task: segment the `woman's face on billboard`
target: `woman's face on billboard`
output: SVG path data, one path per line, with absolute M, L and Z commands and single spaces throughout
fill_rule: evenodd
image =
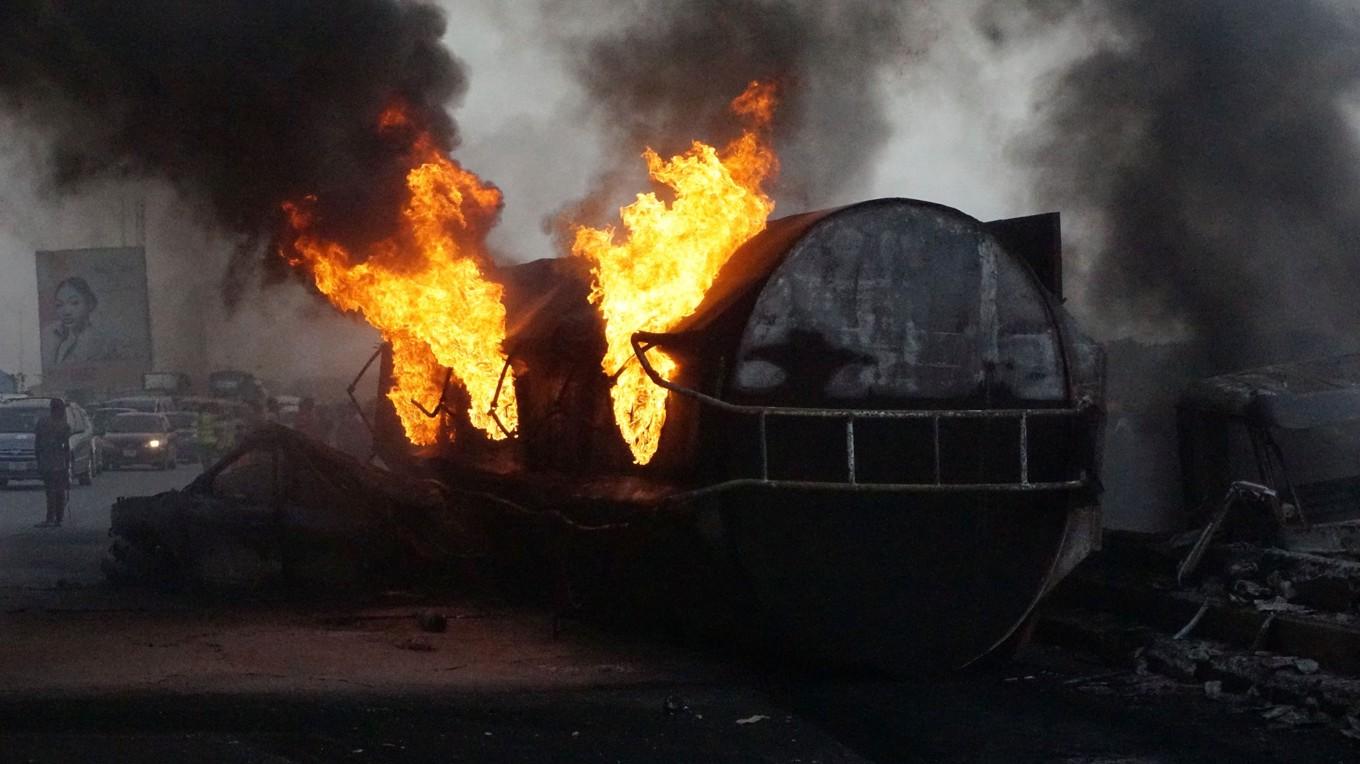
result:
M 74 328 L 82 326 L 86 323 L 90 314 L 92 307 L 80 292 L 69 285 L 64 285 L 56 291 L 56 309 L 57 315 L 62 325 L 68 328 Z

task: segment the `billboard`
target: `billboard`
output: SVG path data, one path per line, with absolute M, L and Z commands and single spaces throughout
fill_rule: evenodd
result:
M 46 390 L 110 390 L 141 387 L 142 374 L 150 369 L 152 359 L 145 254 L 143 246 L 71 250 L 39 251 L 36 256 L 43 381 Z

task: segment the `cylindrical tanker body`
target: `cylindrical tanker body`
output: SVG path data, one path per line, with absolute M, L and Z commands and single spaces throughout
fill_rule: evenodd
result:
M 1099 520 L 1094 491 L 1103 367 L 1100 348 L 1082 334 L 1021 253 L 1007 249 L 987 225 L 946 207 L 907 200 L 881 200 L 775 222 L 739 255 L 755 267 L 711 314 L 701 313 L 656 344 L 696 350 L 684 356 L 686 366 L 722 383 L 703 390 L 733 407 L 700 403 L 707 429 L 725 440 L 722 480 L 747 479 L 713 498 L 721 503 L 724 533 L 737 550 L 773 625 L 790 641 L 838 659 L 899 668 L 959 667 L 989 652 L 1020 627 L 1039 597 L 1098 542 Z
M 734 254 L 697 311 L 669 333 L 635 335 L 636 362 L 648 367 L 649 350 L 659 347 L 681 363 L 677 380 L 652 379 L 670 390 L 667 422 L 655 460 L 644 468 L 634 465 L 613 423 L 599 322 L 587 302 L 588 274 L 572 261 L 541 261 L 505 271 L 521 429 L 518 440 L 492 449 L 460 433 L 451 453 L 464 466 L 494 452 L 500 464 L 486 488 L 545 506 L 580 496 L 597 504 L 691 507 L 704 516 L 705 538 L 729 551 L 760 601 L 763 621 L 782 642 L 832 660 L 904 670 L 955 668 L 982 656 L 1014 634 L 1039 598 L 1099 541 L 1099 520 L 1095 494 L 1103 372 L 1101 353 L 1062 309 L 1057 289 L 1056 215 L 1025 223 L 985 224 L 948 207 L 904 199 L 886 199 L 776 220 Z

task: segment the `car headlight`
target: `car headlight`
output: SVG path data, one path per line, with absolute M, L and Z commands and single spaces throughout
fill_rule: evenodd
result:
M 150 448 L 159 448 L 162 444 L 159 439 L 152 439 L 146 444 Z

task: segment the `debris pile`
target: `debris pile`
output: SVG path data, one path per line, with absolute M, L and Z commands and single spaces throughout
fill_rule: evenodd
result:
M 1104 551 L 1064 585 L 1042 622 L 1041 635 L 1053 641 L 1082 647 L 1114 662 L 1202 686 L 1209 697 L 1246 705 L 1274 725 L 1332 725 L 1348 736 L 1360 738 L 1360 557 L 1343 545 L 1318 546 L 1318 526 L 1294 528 L 1269 522 L 1271 501 L 1239 503 L 1239 511 L 1257 516 L 1234 519 L 1231 514 L 1214 513 L 1205 528 L 1165 540 L 1111 534 Z M 1360 531 L 1360 522 L 1333 523 L 1338 539 Z M 1318 552 L 1292 551 L 1302 537 Z

